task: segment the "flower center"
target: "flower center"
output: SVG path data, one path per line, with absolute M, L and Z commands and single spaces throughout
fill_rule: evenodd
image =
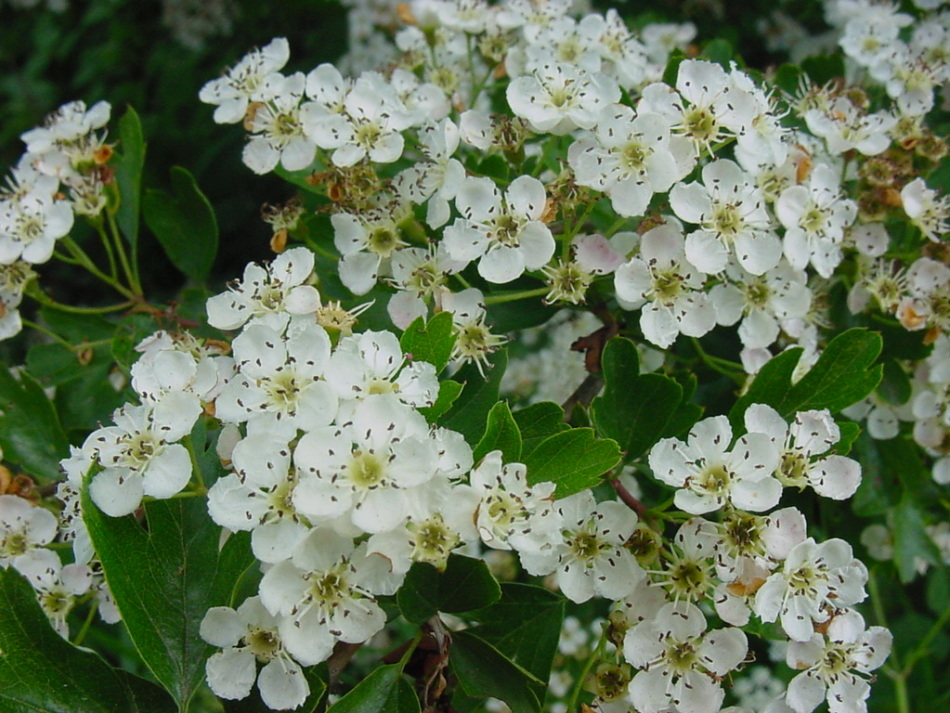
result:
M 353 486 L 362 490 L 372 490 L 378 487 L 384 480 L 386 476 L 385 460 L 372 451 L 355 451 L 350 462 L 346 468 L 346 472 Z

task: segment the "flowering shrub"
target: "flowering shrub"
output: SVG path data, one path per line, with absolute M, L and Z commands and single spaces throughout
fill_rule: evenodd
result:
M 905 11 L 860 0 L 829 0 L 824 7 L 838 50 L 762 73 L 744 67 L 722 40 L 696 47 L 693 26 L 647 23 L 634 30 L 617 11 L 578 13 L 567 0 L 420 0 L 407 5 L 355 5 L 352 18 L 372 27 L 342 63 L 289 73 L 291 43 L 280 37 L 247 55 L 200 90 L 217 123 L 244 126 L 243 162 L 255 174 L 277 174 L 294 196 L 265 210 L 274 258 L 252 263 L 221 291 L 204 288 L 219 248 L 216 212 L 186 168 L 172 168 L 169 191 L 142 187 L 147 142 L 131 107 L 110 131 L 111 106 L 72 101 L 22 137 L 26 147 L 0 198 L 0 335 L 25 350 L 24 365 L 0 371 L 0 486 L 0 697 L 18 710 L 441 711 L 509 710 L 668 713 L 865 711 L 876 675 L 890 682 L 878 708 L 911 711 L 911 684 L 937 686 L 947 657 L 950 449 L 950 268 L 947 264 L 947 114 L 933 96 L 949 80 L 948 15 L 922 3 Z M 153 236 L 192 286 L 175 302 L 162 306 L 143 294 L 139 245 Z M 42 266 L 54 259 L 84 271 L 116 292 L 113 304 L 63 303 L 46 283 Z

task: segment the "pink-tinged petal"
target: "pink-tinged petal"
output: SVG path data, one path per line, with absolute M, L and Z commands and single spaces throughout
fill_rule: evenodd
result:
M 525 269 L 525 259 L 522 250 L 514 247 L 500 246 L 490 251 L 482 257 L 478 264 L 478 272 L 485 279 L 495 284 L 504 284 L 513 280 L 522 275 Z
M 205 615 L 200 626 L 199 633 L 202 639 L 212 646 L 222 648 L 236 646 L 247 631 L 247 626 L 235 610 L 229 607 L 220 606 L 210 608 Z
M 788 706 L 796 713 L 810 713 L 825 700 L 826 685 L 817 675 L 809 671 L 795 677 L 789 684 L 785 699 Z
M 211 656 L 207 661 L 206 670 L 208 685 L 216 696 L 229 700 L 237 700 L 245 698 L 249 695 L 256 677 L 256 657 L 249 650 L 231 648 Z
M 861 481 L 861 466 L 857 461 L 842 456 L 832 455 L 817 462 L 810 467 L 807 474 L 809 481 L 816 492 L 822 496 L 837 500 L 844 500 L 850 498 L 856 491 Z
M 782 255 L 782 243 L 777 236 L 771 233 L 758 233 L 753 236 L 744 234 L 737 236 L 734 243 L 737 257 L 743 268 L 753 275 L 762 275 L 778 265 Z
M 168 498 L 182 490 L 190 481 L 192 473 L 192 465 L 190 457 L 186 448 L 179 444 L 173 444 L 166 447 L 164 451 L 151 459 L 143 474 L 143 494 L 160 499 Z
M 686 236 L 685 245 L 685 255 L 687 260 L 700 271 L 707 274 L 713 274 L 721 272 L 726 268 L 729 260 L 729 251 L 714 234 L 704 230 L 697 230 Z
M 303 704 L 310 692 L 310 688 L 301 668 L 293 661 L 274 659 L 264 666 L 258 677 L 258 687 L 262 700 L 270 710 L 294 710 Z

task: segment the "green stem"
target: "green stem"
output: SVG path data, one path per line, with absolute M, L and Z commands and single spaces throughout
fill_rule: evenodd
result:
M 895 691 L 896 694 L 898 713 L 911 713 L 912 709 L 911 709 L 907 685 L 906 677 L 902 675 L 894 679 Z
M 116 280 L 102 272 L 71 237 L 67 236 L 61 239 L 61 243 L 65 245 L 75 259 L 76 258 L 83 267 L 97 278 L 109 285 L 118 292 L 129 299 L 134 299 L 138 296 Z
M 708 354 L 702 347 L 697 338 L 691 338 L 691 341 L 697 353 L 705 364 L 714 371 L 735 380 L 745 374 L 745 371 L 741 364 L 737 363 Z
M 905 678 L 910 674 L 914 666 L 919 659 L 927 655 L 929 646 L 937 636 L 946 626 L 950 620 L 950 607 L 947 607 L 921 640 L 915 649 L 908 657 L 903 672 Z
M 123 244 L 121 233 L 116 222 L 114 214 L 108 213 L 109 226 L 119 257 L 119 259 L 131 287 L 135 294 L 141 296 L 143 293 L 139 277 L 139 272 L 137 256 L 137 243 L 132 243 L 132 256 L 131 263 Z
M 186 447 L 190 456 L 193 471 L 198 487 L 195 492 L 203 495 L 208 492 L 204 482 L 191 435 L 189 434 L 181 440 Z
M 486 296 L 484 301 L 486 305 L 493 304 L 500 304 L 514 301 L 542 296 L 546 295 L 549 291 L 548 287 L 535 288 L 535 289 L 505 293 L 494 294 Z
M 90 609 L 82 626 L 72 643 L 76 646 L 80 646 L 85 638 L 91 626 L 98 608 L 98 601 L 94 599 L 90 605 Z
M 101 221 L 95 221 L 95 227 L 106 252 L 110 270 L 110 275 L 113 280 L 117 280 L 117 266 L 115 258 L 115 252 L 112 246 L 111 241 Z
M 26 293 L 27 295 L 43 305 L 59 311 L 76 314 L 105 314 L 130 308 L 136 303 L 132 300 L 103 307 L 79 307 L 60 303 L 54 300 L 47 295 L 37 286 L 32 289 L 28 289 Z
M 59 344 L 65 347 L 71 351 L 77 349 L 65 339 L 47 328 L 39 324 L 27 319 L 22 319 L 22 324 L 26 327 L 30 328 L 47 336 Z
M 594 665 L 600 658 L 607 640 L 607 626 L 604 624 L 599 642 L 586 661 L 577 681 L 576 682 L 566 707 L 567 713 L 574 713 L 577 709 L 577 703 L 584 686 L 584 684 Z

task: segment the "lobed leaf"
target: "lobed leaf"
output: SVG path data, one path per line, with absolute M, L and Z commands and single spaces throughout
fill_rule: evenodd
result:
M 556 483 L 556 495 L 559 499 L 590 488 L 600 483 L 603 475 L 612 469 L 621 459 L 621 451 L 616 441 L 609 439 L 597 439 L 593 430 L 589 428 L 574 428 L 557 434 L 544 440 L 526 457 L 522 459 L 527 468 L 528 485 L 548 481 Z

